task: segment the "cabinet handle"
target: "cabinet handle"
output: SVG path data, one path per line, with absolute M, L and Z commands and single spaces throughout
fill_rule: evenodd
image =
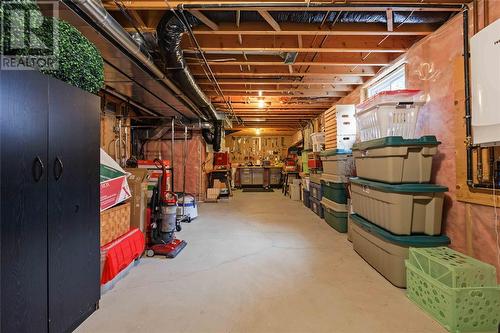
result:
M 56 157 L 54 164 L 53 171 L 55 180 L 58 181 L 61 177 L 63 173 L 63 169 L 64 167 L 62 162 L 60 158 L 58 157 Z
M 35 182 L 39 182 L 43 176 L 44 172 L 44 165 L 40 157 L 38 156 L 36 156 L 33 162 L 32 169 L 33 179 L 34 177 Z

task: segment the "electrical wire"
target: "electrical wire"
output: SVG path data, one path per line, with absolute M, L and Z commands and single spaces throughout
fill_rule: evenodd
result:
M 498 267 L 500 267 L 500 246 L 499 239 L 500 241 L 499 228 L 499 223 L 498 219 L 496 190 L 495 178 L 494 173 L 491 178 L 492 178 L 493 193 L 494 209 L 494 215 L 495 221 L 494 225 L 496 238 L 497 261 Z

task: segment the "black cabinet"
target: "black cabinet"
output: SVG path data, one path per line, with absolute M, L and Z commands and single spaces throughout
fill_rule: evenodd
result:
M 72 330 L 94 311 L 100 297 L 99 272 L 99 115 L 100 101 L 98 97 L 34 71 L 0 71 L 0 153 L 1 209 L 0 232 L 1 264 L 0 268 L 1 332 L 64 332 Z

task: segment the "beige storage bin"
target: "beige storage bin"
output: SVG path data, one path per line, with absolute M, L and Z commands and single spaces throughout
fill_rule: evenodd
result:
M 340 175 L 345 176 L 352 175 L 354 171 L 354 161 L 352 153 L 350 151 L 335 149 L 333 150 L 328 150 L 321 153 L 321 157 L 323 169 L 323 173 L 336 175 Z
M 432 166 L 432 158 L 437 152 L 437 147 L 439 143 L 434 136 L 426 136 L 419 139 L 404 140 L 400 137 L 389 137 L 357 144 L 353 148 L 353 154 L 355 161 L 357 175 L 362 178 L 389 183 L 430 183 Z
M 317 184 L 321 184 L 321 178 L 322 174 L 320 173 L 313 173 L 309 175 L 310 181 L 311 182 Z
M 444 194 L 448 189 L 442 186 L 427 184 L 409 184 L 393 185 L 375 182 L 357 178 L 351 178 L 352 203 L 354 212 L 371 222 L 395 234 L 402 235 L 406 235 L 422 233 L 428 235 L 437 235 L 441 233 L 442 210 Z
M 444 236 L 396 236 L 389 233 L 363 219 L 355 215 L 351 215 L 351 224 L 349 224 L 354 250 L 389 281 L 396 286 L 402 288 L 406 288 L 406 274 L 405 261 L 409 255 L 409 247 L 434 247 L 447 245 L 450 241 L 448 237 Z

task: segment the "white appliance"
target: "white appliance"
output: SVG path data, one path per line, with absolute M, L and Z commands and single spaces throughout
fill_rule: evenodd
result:
M 500 19 L 499 19 L 472 37 L 470 41 L 471 51 L 471 70 L 472 92 L 472 128 L 473 144 L 478 144 L 486 147 L 500 145 Z

